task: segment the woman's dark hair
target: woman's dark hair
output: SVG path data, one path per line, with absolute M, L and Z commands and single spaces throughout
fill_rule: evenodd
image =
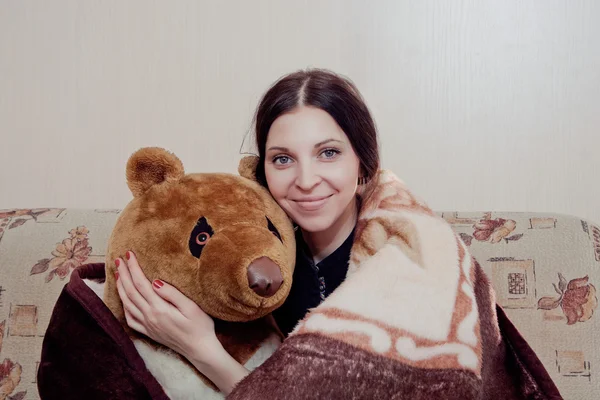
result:
M 359 91 L 350 80 L 335 73 L 324 69 L 310 69 L 295 72 L 281 78 L 273 84 L 263 96 L 256 111 L 254 121 L 256 142 L 260 160 L 257 167 L 256 176 L 258 180 L 263 186 L 267 186 L 264 167 L 267 137 L 272 124 L 281 115 L 291 111 L 298 106 L 311 106 L 324 110 L 336 121 L 348 138 L 360 161 L 360 173 L 370 187 L 375 184 L 375 177 L 380 165 L 377 131 L 374 121 Z M 366 188 L 365 194 L 369 192 L 371 188 Z

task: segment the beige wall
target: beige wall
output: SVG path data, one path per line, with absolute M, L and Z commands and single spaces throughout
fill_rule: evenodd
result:
M 0 0 L 0 208 L 53 206 L 68 207 L 121 207 L 131 198 L 124 180 L 124 165 L 130 153 L 143 145 L 165 146 L 180 156 L 189 171 L 235 171 L 242 139 L 250 127 L 252 112 L 260 95 L 274 79 L 287 72 L 307 66 L 329 67 L 353 78 L 367 99 L 380 127 L 384 166 L 396 172 L 436 209 L 546 211 L 572 214 L 600 221 L 600 1 L 566 1 L 348 1 L 119 1 L 18 1 Z

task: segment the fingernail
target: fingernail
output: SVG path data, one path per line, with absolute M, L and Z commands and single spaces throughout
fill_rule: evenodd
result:
M 117 272 L 115 272 L 115 280 L 118 280 L 119 278 L 119 273 Z
M 130 258 L 130 252 L 128 251 L 127 250 L 126 255 L 127 260 L 131 259 Z
M 115 259 L 115 264 L 117 268 L 120 266 L 120 261 L 119 259 Z
M 157 288 L 158 289 L 160 289 L 164 284 L 165 283 L 160 280 L 154 280 L 153 282 L 153 286 Z

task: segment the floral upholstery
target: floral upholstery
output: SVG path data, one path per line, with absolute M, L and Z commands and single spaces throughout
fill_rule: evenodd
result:
M 600 324 L 595 314 L 598 303 L 595 285 L 600 281 L 600 227 L 588 221 L 568 216 L 531 213 L 479 213 L 439 212 L 440 216 L 448 222 L 467 244 L 488 275 L 496 291 L 496 299 L 536 352 L 566 399 L 600 399 L 600 387 L 597 367 L 600 363 L 598 331 Z M 46 209 L 0 210 L 0 399 L 38 399 L 36 377 L 43 337 L 56 300 L 73 269 L 84 263 L 104 261 L 104 255 L 109 236 L 118 216 L 119 210 Z

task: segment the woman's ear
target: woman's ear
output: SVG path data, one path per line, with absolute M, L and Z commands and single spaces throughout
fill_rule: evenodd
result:
M 260 160 L 258 156 L 246 156 L 240 160 L 238 167 L 238 172 L 241 176 L 254 181 L 257 181 L 256 172 L 257 167 Z
M 182 162 L 173 154 L 162 148 L 154 147 L 147 147 L 140 149 L 131 155 L 127 163 L 126 170 L 126 175 L 127 183 L 134 197 L 144 194 L 150 187 L 167 182 L 181 179 L 184 175 L 184 170 Z

